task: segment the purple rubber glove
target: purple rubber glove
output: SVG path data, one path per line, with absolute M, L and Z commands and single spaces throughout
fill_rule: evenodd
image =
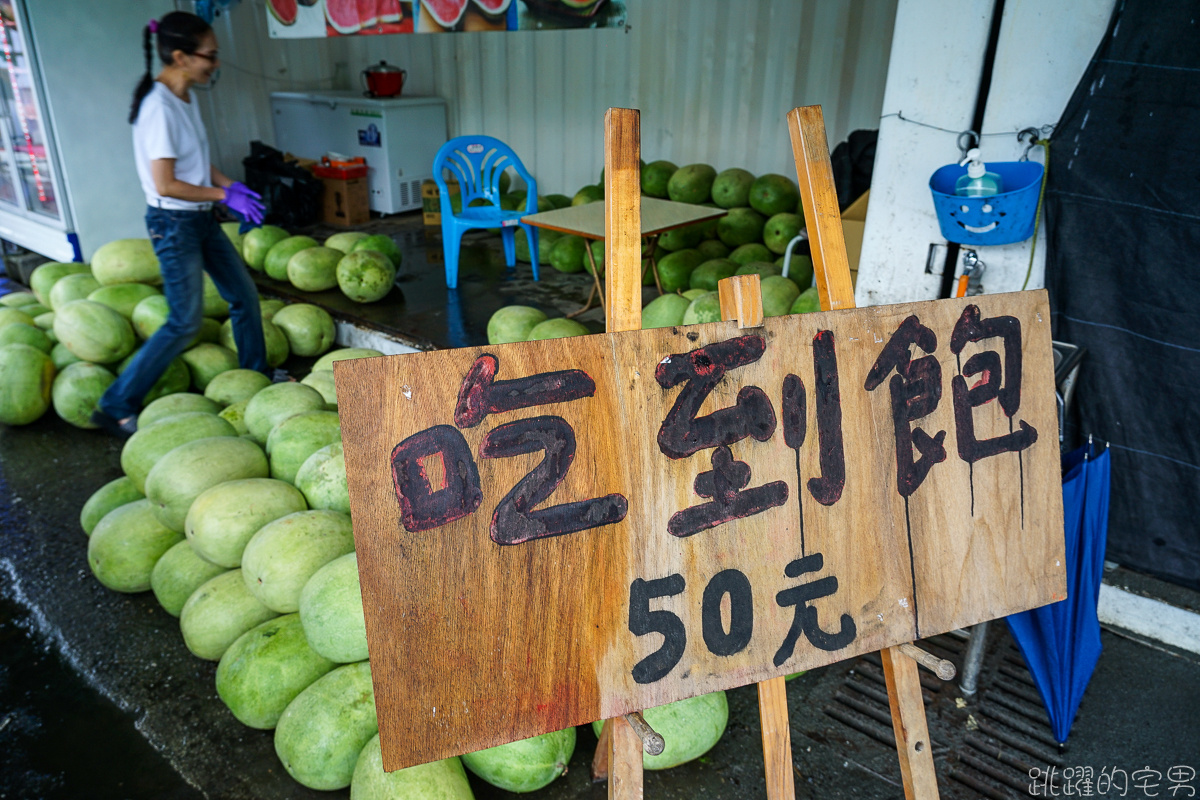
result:
M 257 225 L 262 223 L 264 216 L 264 207 L 261 201 L 261 195 L 251 190 L 241 182 L 233 182 L 225 190 L 224 202 L 229 209 L 241 215 L 247 220 Z

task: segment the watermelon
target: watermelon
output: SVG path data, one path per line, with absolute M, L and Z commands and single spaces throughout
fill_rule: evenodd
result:
M 17 308 L 38 303 L 36 295 L 31 292 L 25 291 L 15 291 L 0 296 L 0 306 L 6 307 Z
M 161 606 L 172 616 L 178 617 L 188 598 L 203 584 L 226 571 L 224 567 L 208 562 L 198 556 L 185 539 L 177 543 L 159 559 L 151 573 L 150 586 Z
M 238 359 L 235 352 L 218 344 L 200 343 L 185 351 L 180 357 L 186 364 L 191 374 L 193 385 L 203 393 L 211 381 L 219 374 L 238 368 Z
M 117 377 L 112 372 L 99 365 L 82 361 L 65 367 L 55 378 L 52 388 L 52 400 L 56 413 L 65 421 L 79 428 L 94 429 L 98 427 L 90 418 L 97 409 L 100 398 Z
M 728 721 L 728 702 L 724 691 L 719 691 L 643 710 L 646 722 L 665 739 L 666 747 L 661 754 L 654 756 L 643 753 L 644 769 L 655 770 L 667 769 L 698 758 L 712 748 L 722 736 Z M 597 721 L 593 723 L 593 731 L 599 736 L 602 729 L 602 721 Z
M 384 772 L 378 734 L 362 748 L 352 775 L 351 800 L 393 800 L 397 798 L 426 798 L 442 800 L 474 800 L 474 796 L 460 758 L 453 757 L 391 772 Z
M 537 324 L 530 331 L 527 341 L 534 341 L 583 335 L 591 333 L 586 326 L 572 319 L 560 318 L 552 318 Z
M 444 28 L 454 28 L 461 19 L 466 8 L 468 0 L 422 0 L 421 7 L 428 11 L 438 25 Z
M 220 406 L 202 395 L 194 393 L 182 392 L 165 396 L 148 403 L 139 416 L 137 421 L 139 429 L 145 428 L 154 422 L 169 416 L 189 412 L 202 412 L 215 415 L 220 411 Z
M 281 24 L 287 26 L 293 25 L 297 19 L 298 11 L 298 4 L 297 0 L 267 0 L 267 6 L 272 16 Z
M 258 530 L 272 521 L 307 509 L 305 498 L 296 488 L 284 482 L 267 478 L 253 478 L 222 483 L 205 490 L 193 502 L 185 521 L 185 533 L 189 543 L 198 555 L 208 561 L 226 568 L 240 567 L 245 546 Z
M 270 463 L 271 477 L 291 483 L 295 482 L 297 472 L 302 464 L 316 451 L 330 444 L 341 441 L 339 417 L 335 411 L 315 410 L 291 416 L 278 424 L 270 431 L 265 446 Z
M 336 387 L 333 373 L 331 369 L 315 370 L 301 380 L 302 384 L 310 386 L 320 392 L 325 400 L 328 408 L 335 411 L 337 407 Z
M 289 354 L 289 346 L 287 338 L 281 330 L 271 320 L 264 317 L 262 321 L 262 328 L 268 366 L 273 367 L 278 367 L 286 360 Z M 220 327 L 219 341 L 223 347 L 236 355 L 238 350 L 232 326 L 232 319 L 227 319 Z
M 489 344 L 496 344 L 526 341 L 531 330 L 538 324 L 548 319 L 546 313 L 534 307 L 519 305 L 512 305 L 500 308 L 489 319 L 487 327 L 487 336 Z
M 335 664 L 314 651 L 308 644 L 298 614 L 289 614 L 266 621 L 246 632 L 233 643 L 222 656 L 216 672 L 216 688 L 218 695 L 238 720 L 251 728 L 272 729 L 292 700 L 315 681 L 333 669 Z
M 218 661 L 229 647 L 244 633 L 278 615 L 260 603 L 247 589 L 240 568 L 222 573 L 204 583 L 190 595 L 180 612 L 180 628 L 185 644 L 192 653 L 202 659 Z
M 311 387 L 299 383 L 285 382 L 266 387 L 254 395 L 246 407 L 245 420 L 248 431 L 255 441 L 265 445 L 272 428 L 290 417 L 306 412 L 325 410 L 325 400 L 319 392 Z
M 179 446 L 191 441 L 218 436 L 236 436 L 236 430 L 215 414 L 198 411 L 190 411 L 144 423 L 139 419 L 139 429 L 124 443 L 120 459 L 123 470 L 139 491 L 145 492 L 145 482 L 154 465 L 164 456 Z
M 332 370 L 332 363 L 339 360 L 379 356 L 384 354 L 378 350 L 367 348 L 342 348 L 327 353 L 319 359 L 312 368 L 314 371 L 323 369 Z
M 272 383 L 271 379 L 258 371 L 238 368 L 222 372 L 211 379 L 204 390 L 204 396 L 225 407 L 249 398 Z
M 263 271 L 265 260 L 271 248 L 276 244 L 289 236 L 288 232 L 282 228 L 271 225 L 264 225 L 246 233 L 243 239 L 243 256 L 247 266 L 258 271 Z
M 67 275 L 92 272 L 89 265 L 75 262 L 48 262 L 37 267 L 30 275 L 29 285 L 37 300 L 45 306 L 49 306 L 49 294 L 55 282 Z
M 158 460 L 145 480 L 145 494 L 153 504 L 156 517 L 169 529 L 183 533 L 185 529 L 185 519 L 192 503 L 204 490 L 223 482 L 247 478 L 266 477 L 269 467 L 261 448 L 253 442 L 241 437 L 219 436 L 192 440 L 175 448 Z
M 101 519 L 114 509 L 145 497 L 126 475 L 105 484 L 93 493 L 85 503 L 80 514 L 81 525 L 86 534 L 90 535 Z
M 162 281 L 158 260 L 150 240 L 138 238 L 115 240 L 104 245 L 95 252 L 92 259 L 91 271 L 101 285 L 109 285 L 125 283 L 141 283 L 160 285 Z
M 0 308 L 0 328 L 6 327 L 13 324 L 18 324 L 35 325 L 35 318 L 20 309 L 3 307 L 5 308 Z
M 242 555 L 243 577 L 251 593 L 265 605 L 280 613 L 290 613 L 299 610 L 300 596 L 305 584 L 317 570 L 337 557 L 354 551 L 354 541 L 350 518 L 342 513 L 326 510 L 308 510 L 294 513 L 268 523 L 258 530 L 246 545 Z
M 146 341 L 165 323 L 169 314 L 169 307 L 166 297 L 159 294 L 154 294 L 146 297 L 136 303 L 129 318 L 131 323 L 139 338 Z
M 337 790 L 349 785 L 360 753 L 366 745 L 379 732 L 369 662 L 360 662 L 339 667 L 320 678 L 298 695 L 286 709 L 277 724 L 274 739 L 276 752 L 287 772 L 297 781 L 307 787 L 320 790 Z
M 229 312 L 229 303 L 221 295 L 215 283 L 208 274 L 204 273 L 202 277 L 203 290 L 202 313 L 205 317 L 214 317 L 218 318 L 227 316 Z
M 105 364 L 120 361 L 136 347 L 136 339 L 129 322 L 110 307 L 90 300 L 82 299 L 70 302 L 55 311 L 54 330 L 58 338 L 71 352 L 82 360 Z
M 10 344 L 25 344 L 36 348 L 48 354 L 52 352 L 55 345 L 44 330 L 34 325 L 19 322 L 0 327 L 0 347 Z
M 85 299 L 94 291 L 100 288 L 100 285 L 90 273 L 79 273 L 65 276 L 56 282 L 49 293 L 48 302 L 50 309 L 55 310 L 74 300 Z
M 335 249 L 347 255 L 358 241 L 368 236 L 368 234 L 358 231 L 345 231 L 330 236 L 324 243 L 324 247 Z M 345 0 L 350 6 L 354 6 L 353 0 Z M 327 13 L 330 4 L 327 3 Z M 337 0 L 338 4 L 344 0 Z
M 334 320 L 328 312 L 317 306 L 305 303 L 297 303 L 289 305 L 277 312 L 272 321 L 283 333 L 287 340 L 291 353 L 304 357 L 319 356 L 326 352 L 334 342 L 336 331 Z
M 356 552 L 350 552 L 336 558 L 324 565 L 311 576 L 301 591 L 299 603 L 299 614 L 305 635 L 315 651 L 334 662 L 351 663 L 368 659 L 368 650 Z
M 48 355 L 37 348 L 24 344 L 17 343 L 0 347 L 0 422 L 9 425 L 24 425 L 37 420 L 50 407 L 55 368 L 54 363 Z
M 326 246 L 304 248 L 298 252 L 286 263 L 286 279 L 298 289 L 308 292 L 318 292 L 337 287 L 336 266 L 344 254 L 341 250 Z
M 346 471 L 342 443 L 338 441 L 321 448 L 310 455 L 300 467 L 295 476 L 295 487 L 303 493 L 310 507 L 316 509 L 330 509 L 349 515 L 350 509 Z
M 372 250 L 357 250 L 342 258 L 339 262 L 336 271 L 338 286 L 346 297 L 355 302 L 368 303 L 378 301 L 388 294 L 394 284 L 396 276 L 396 268 L 387 256 Z
M 87 299 L 107 305 L 115 310 L 127 319 L 131 319 L 134 309 L 140 301 L 148 297 L 161 294 L 154 287 L 138 283 L 124 283 L 100 287 L 88 295 Z
M 469 770 L 490 784 L 509 791 L 522 793 L 535 791 L 544 787 L 565 773 L 576 744 L 577 735 L 574 726 L 561 730 L 462 755 L 461 759 Z
M 300 234 L 283 239 L 273 245 L 266 255 L 263 265 L 263 269 L 268 276 L 276 280 L 287 281 L 287 264 L 294 255 L 305 249 L 318 246 L 317 240 Z
M 402 261 L 402 254 L 392 237 L 380 234 L 367 236 L 355 242 L 352 248 L 351 252 L 366 250 L 378 252 L 386 256 L 398 269 Z
M 50 352 L 50 356 L 56 370 L 60 370 L 72 363 L 77 363 L 82 360 L 73 354 L 62 343 L 55 343 Z
M 218 415 L 232 425 L 240 436 L 248 435 L 248 430 L 245 425 L 244 418 L 245 409 L 249 402 L 249 398 L 232 404 L 220 411 Z
M 151 500 L 143 499 L 120 506 L 109 513 L 97 524 L 89 539 L 87 557 L 92 572 L 103 585 L 112 590 L 127 593 L 137 593 L 151 589 L 151 574 L 159 558 L 183 539 L 182 535 L 169 529 L 157 520 Z

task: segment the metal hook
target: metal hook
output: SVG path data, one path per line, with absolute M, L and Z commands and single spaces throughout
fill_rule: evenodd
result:
M 1028 142 L 1023 153 L 1018 161 L 1028 161 L 1029 153 L 1034 147 L 1038 145 L 1040 134 L 1040 129 L 1033 127 L 1029 127 L 1022 130 L 1017 134 L 1018 142 L 1022 144 L 1028 136 Z
M 967 130 L 959 133 L 957 138 L 956 143 L 960 151 L 960 161 L 966 159 L 968 151 L 973 148 L 978 148 L 981 142 L 979 133 L 973 130 Z M 964 144 L 964 137 L 968 137 L 971 144 Z

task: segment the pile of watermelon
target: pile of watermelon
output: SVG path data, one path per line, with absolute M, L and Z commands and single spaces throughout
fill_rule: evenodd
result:
M 147 404 L 120 456 L 124 475 L 95 491 L 79 517 L 88 540 L 88 562 L 97 580 L 118 592 L 153 591 L 162 608 L 179 619 L 182 638 L 194 656 L 216 662 L 216 693 L 238 720 L 255 729 L 274 730 L 275 749 L 285 770 L 302 785 L 323 790 L 352 787 L 352 798 L 472 797 L 463 767 L 508 791 L 535 791 L 563 774 L 574 750 L 577 731 L 573 728 L 393 773 L 383 773 L 339 422 L 332 386 L 319 379 L 337 359 L 379 356 L 377 350 L 346 349 L 327 352 L 304 382 L 271 384 L 259 374 L 234 368 L 214 375 L 203 393 L 172 393 Z M 647 768 L 666 768 L 700 756 L 719 740 L 729 715 L 723 692 L 646 712 L 671 744 L 665 754 L 647 759 Z
M 238 223 L 224 223 L 223 227 L 248 266 L 276 280 L 291 283 L 295 288 L 308 292 L 320 292 L 338 287 L 346 297 L 358 303 L 372 303 L 385 297 L 393 286 L 402 256 L 392 237 L 384 235 L 371 235 L 356 231 L 342 232 L 328 237 L 323 244 L 308 236 L 301 235 L 293 236 L 279 226 L 265 225 L 253 229 L 242 236 L 237 233 Z

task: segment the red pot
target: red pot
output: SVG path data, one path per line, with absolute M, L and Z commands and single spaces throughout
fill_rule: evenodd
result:
M 373 65 L 363 70 L 361 74 L 365 90 L 368 95 L 374 97 L 395 97 L 400 96 L 407 71 L 390 65 L 385 60 L 376 65 Z

